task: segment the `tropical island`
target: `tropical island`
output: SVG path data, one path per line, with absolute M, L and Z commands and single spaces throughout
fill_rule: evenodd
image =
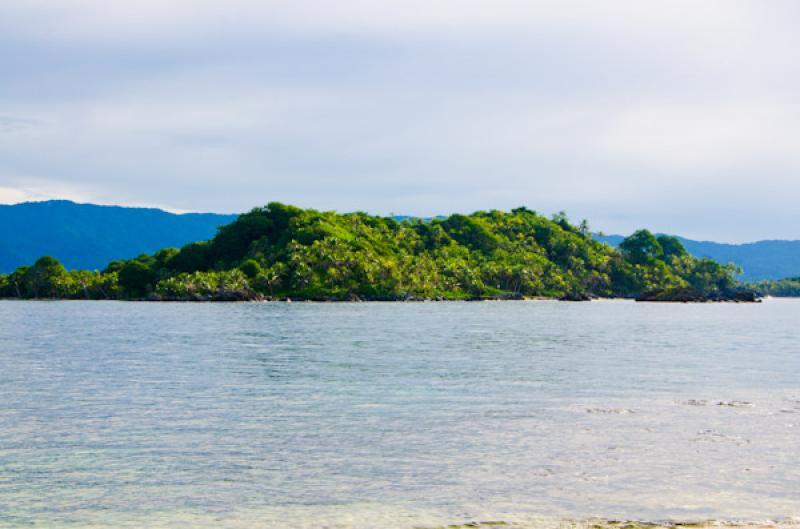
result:
M 563 212 L 548 218 L 524 207 L 507 212 L 492 210 L 432 219 L 397 219 L 358 212 L 344 214 L 305 209 L 274 202 L 243 214 L 233 222 L 220 228 L 211 240 L 191 243 L 179 248 L 167 248 L 128 260 L 111 261 L 102 271 L 68 270 L 57 260 L 47 256 L 0 277 L 0 298 L 107 299 L 167 301 L 210 301 L 295 300 L 337 301 L 462 300 L 547 298 L 579 301 L 595 298 L 633 298 L 645 301 L 756 301 L 756 292 L 736 282 L 737 266 L 691 256 L 677 238 L 639 230 L 615 247 L 594 240 L 586 220 L 575 226 Z

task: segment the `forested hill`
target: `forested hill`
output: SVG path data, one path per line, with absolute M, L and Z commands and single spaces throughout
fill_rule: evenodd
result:
M 614 248 L 594 240 L 585 222 L 574 226 L 563 214 L 547 218 L 523 207 L 506 212 L 493 210 L 424 221 L 411 219 L 403 221 L 360 213 L 340 214 L 271 203 L 264 208 L 256 208 L 221 228 L 212 239 L 109 263 L 102 272 L 67 272 L 58 260 L 47 256 L 0 278 L 0 296 L 31 298 L 117 298 L 167 300 L 238 300 L 280 298 L 321 300 L 496 299 L 543 297 L 586 299 L 593 297 L 639 297 L 650 300 L 742 299 L 730 267 L 691 257 L 677 239 L 640 230 Z
M 194 241 L 208 239 L 214 236 L 218 226 L 232 222 L 238 215 L 196 214 L 175 214 L 157 209 L 80 204 L 63 200 L 32 202 L 13 205 L 0 205 L 0 273 L 10 272 L 19 266 L 32 263 L 43 255 L 50 255 L 58 259 L 69 269 L 103 269 L 111 260 L 132 258 L 142 253 L 155 251 L 163 247 L 180 246 Z
M 0 205 L 0 273 L 8 273 L 20 266 L 33 263 L 41 255 L 50 255 L 58 259 L 69 269 L 103 269 L 111 260 L 132 258 L 144 253 L 151 253 L 166 247 L 179 247 L 194 241 L 211 239 L 216 233 L 217 227 L 234 221 L 238 215 L 224 215 L 196 213 L 178 215 L 157 209 L 81 204 L 63 200 L 25 203 L 11 206 Z M 678 238 L 690 254 L 696 257 L 708 258 L 721 263 L 734 263 L 745 271 L 741 278 L 746 282 L 800 276 L 800 241 L 762 241 L 745 244 L 727 244 Z M 621 235 L 595 236 L 614 247 L 624 239 Z M 396 221 L 414 221 L 414 217 L 394 216 Z M 441 221 L 447 217 L 435 217 Z
M 696 257 L 709 258 L 721 263 L 733 263 L 743 269 L 741 280 L 746 281 L 776 280 L 800 275 L 800 240 L 765 240 L 756 242 L 740 244 L 729 244 L 706 241 L 699 241 L 678 237 L 690 254 Z M 618 245 L 625 237 L 617 235 L 595 235 L 596 239 L 614 246 Z

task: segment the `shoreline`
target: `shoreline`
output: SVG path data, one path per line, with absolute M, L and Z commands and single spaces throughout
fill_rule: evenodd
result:
M 311 303 L 334 304 L 371 303 L 433 303 L 456 302 L 472 303 L 483 302 L 514 302 L 551 301 L 569 303 L 614 302 L 633 302 L 639 304 L 745 304 L 761 303 L 766 300 L 783 299 L 800 299 L 800 296 L 768 296 L 750 301 L 746 300 L 728 299 L 675 300 L 671 299 L 639 299 L 632 297 L 592 297 L 588 299 L 571 299 L 564 297 L 522 296 L 518 297 L 478 298 L 451 298 L 441 297 L 396 299 L 374 298 L 314 298 L 292 297 L 268 297 L 245 299 L 224 297 L 220 298 L 213 297 L 195 296 L 196 297 L 180 298 L 152 297 L 148 298 L 107 298 L 103 299 L 81 298 L 34 298 L 0 297 L 0 301 L 101 301 L 160 303 L 223 303 Z

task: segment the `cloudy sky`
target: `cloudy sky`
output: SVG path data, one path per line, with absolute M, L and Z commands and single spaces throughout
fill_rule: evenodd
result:
M 767 238 L 800 238 L 800 3 L 793 0 L 554 0 L 549 2 L 500 0 L 343 0 L 333 1 L 207 0 L 3 0 L 0 4 L 0 204 L 55 197 L 102 203 L 161 206 L 176 211 L 238 212 L 274 200 L 315 208 L 426 215 L 524 205 L 546 214 L 565 209 L 574 219 L 587 218 L 595 229 L 624 234 L 641 227 L 699 238 L 736 242 Z

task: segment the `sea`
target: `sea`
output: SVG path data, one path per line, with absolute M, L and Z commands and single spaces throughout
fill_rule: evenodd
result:
M 550 301 L 331 303 L 180 303 L 72 301 L 0 301 L 0 528 L 71 528 L 404 529 L 501 522 L 511 528 L 546 527 L 592 519 L 696 522 L 710 520 L 757 523 L 800 520 L 800 367 L 800 299 L 768 299 L 759 304 L 665 304 L 610 300 L 578 303 Z

